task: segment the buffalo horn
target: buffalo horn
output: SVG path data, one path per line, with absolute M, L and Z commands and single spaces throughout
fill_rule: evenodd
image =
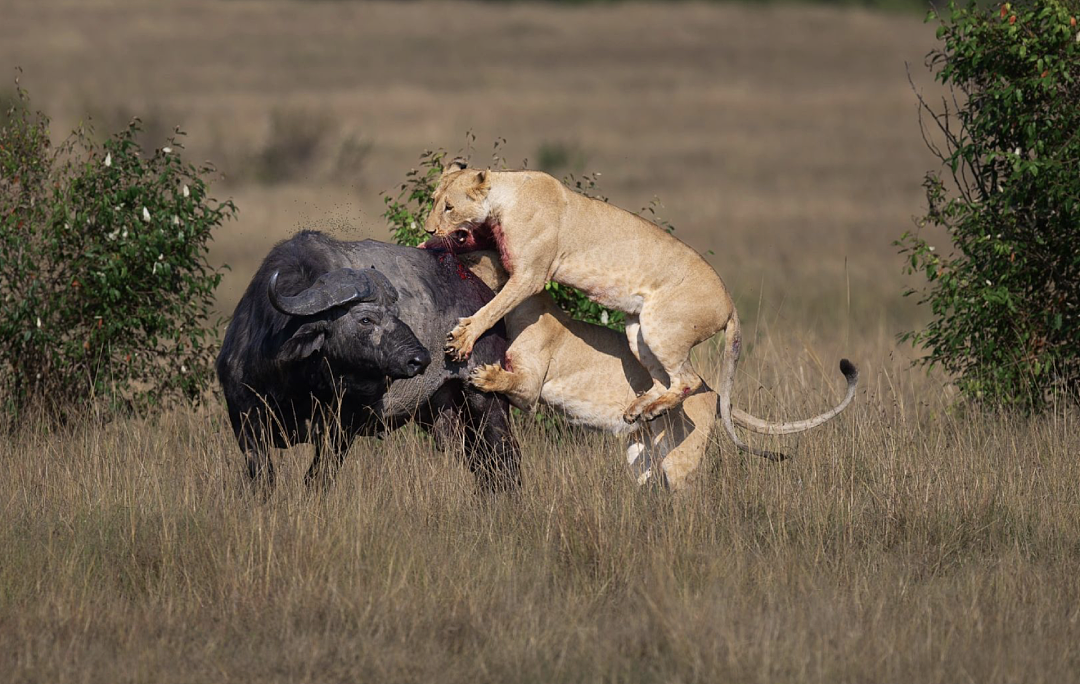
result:
M 378 288 L 371 275 L 364 271 L 345 268 L 323 274 L 308 288 L 292 296 L 284 296 L 277 292 L 278 271 L 271 276 L 268 285 L 268 297 L 274 308 L 285 315 L 304 316 L 317 314 L 334 307 L 358 301 L 374 301 L 378 296 Z

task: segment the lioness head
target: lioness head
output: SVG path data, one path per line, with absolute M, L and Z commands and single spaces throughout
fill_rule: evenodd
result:
M 490 210 L 487 200 L 490 183 L 490 171 L 469 169 L 463 160 L 455 160 L 446 167 L 433 194 L 434 206 L 425 223 L 424 230 L 433 236 L 424 246 L 431 247 L 442 245 L 452 251 L 470 251 L 491 247 Z

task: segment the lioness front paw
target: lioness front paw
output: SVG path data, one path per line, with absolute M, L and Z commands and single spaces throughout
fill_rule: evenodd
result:
M 505 390 L 508 386 L 507 377 L 509 374 L 497 364 L 486 364 L 477 367 L 472 370 L 469 377 L 469 384 L 473 387 L 482 391 L 489 392 L 500 392 Z
M 447 336 L 444 351 L 451 359 L 459 362 L 467 360 L 471 353 L 475 342 L 475 339 L 471 331 L 471 319 L 467 318 L 461 318 L 459 323 Z

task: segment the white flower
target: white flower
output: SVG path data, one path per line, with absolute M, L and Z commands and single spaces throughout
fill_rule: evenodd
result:
M 117 229 L 106 235 L 107 239 L 111 241 L 114 241 L 117 237 L 119 235 L 120 229 Z
M 104 161 L 104 165 L 107 167 L 111 167 L 112 163 L 111 157 L 111 153 L 107 153 L 107 155 Z
M 931 252 L 935 251 L 935 247 L 933 246 L 929 246 L 929 251 Z
M 601 313 L 600 320 L 603 325 L 607 325 L 609 321 L 609 316 L 607 311 L 602 311 Z
M 158 269 L 159 264 L 155 262 L 153 265 L 152 271 L 152 275 L 156 275 L 156 273 Z
M 180 225 L 180 221 L 178 215 L 174 215 L 172 218 L 172 223 L 175 227 Z
M 148 222 L 150 221 L 151 217 L 149 212 L 147 208 L 144 205 L 142 212 L 142 217 L 143 221 Z
M 159 253 L 158 261 L 163 261 L 163 254 Z
M 42 323 L 40 317 L 37 317 L 36 321 L 36 325 L 39 330 L 42 326 Z
M 987 279 L 985 282 L 987 286 L 992 286 L 992 282 L 991 281 Z
M 187 371 L 186 366 L 183 364 L 181 364 L 180 369 L 181 373 L 186 373 Z
M 185 184 L 182 189 L 182 194 L 184 198 L 186 198 L 190 197 L 190 194 L 189 187 Z
M 414 221 L 410 223 L 410 229 L 415 230 L 417 227 L 417 225 L 415 221 Z
M 1021 154 L 1021 149 L 1018 145 L 1013 151 L 1014 154 L 1018 156 Z
M 172 148 L 168 146 L 167 146 L 161 149 L 164 154 L 168 154 L 172 152 Z
M 122 239 L 126 239 L 128 236 L 128 232 L 126 227 L 125 227 L 122 232 L 121 237 Z

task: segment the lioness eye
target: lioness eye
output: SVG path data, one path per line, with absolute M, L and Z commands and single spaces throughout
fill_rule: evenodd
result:
M 446 203 L 445 206 L 445 212 L 449 212 L 453 211 L 453 207 L 450 203 Z

